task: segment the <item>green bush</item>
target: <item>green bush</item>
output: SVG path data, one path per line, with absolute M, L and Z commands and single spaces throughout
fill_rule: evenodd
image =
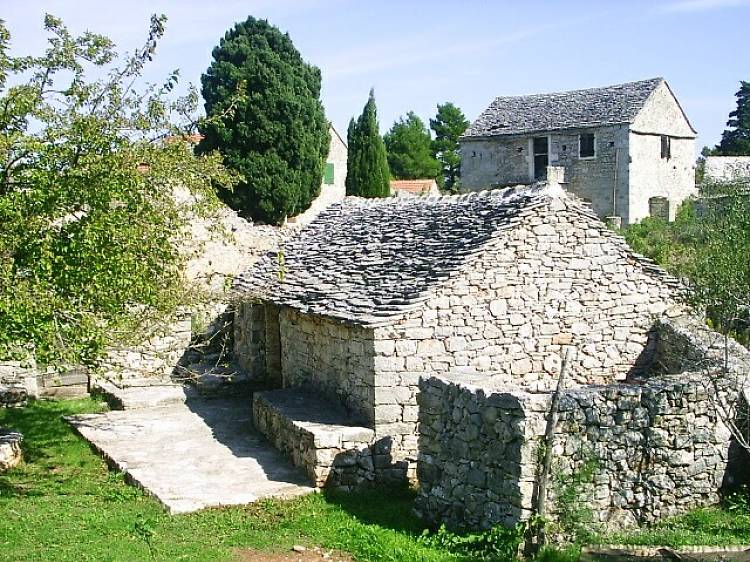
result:
M 5 108 L 0 120 L 0 340 L 0 359 L 33 353 L 42 363 L 90 361 L 98 355 L 115 330 L 143 319 L 144 311 L 167 312 L 182 300 L 179 247 L 186 221 L 173 192 L 178 185 L 200 199 L 207 210 L 216 201 L 209 187 L 212 181 L 232 182 L 215 153 L 196 159 L 186 142 L 180 141 L 198 100 L 194 89 L 181 99 L 168 97 L 178 80 L 177 71 L 161 87 L 151 86 L 140 92 L 133 89 L 164 31 L 165 17 L 153 17 L 146 44 L 133 55 L 119 61 L 108 38 L 88 32 L 79 37 L 72 36 L 60 20 L 48 15 L 44 24 L 50 35 L 48 50 L 40 57 L 8 55 L 10 34 L 0 21 L 0 104 Z M 85 70 L 93 65 L 105 79 L 89 80 Z M 8 86 L 6 78 L 12 76 L 16 85 Z M 170 135 L 176 142 L 163 142 Z

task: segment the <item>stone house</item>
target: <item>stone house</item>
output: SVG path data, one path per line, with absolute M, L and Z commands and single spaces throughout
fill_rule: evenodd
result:
M 472 191 L 543 180 L 548 166 L 562 166 L 565 170 L 566 188 L 590 204 L 598 217 L 619 217 L 623 224 L 631 224 L 651 215 L 663 216 L 673 221 L 678 205 L 695 190 L 695 131 L 666 81 L 662 77 L 600 88 L 556 93 L 496 98 L 460 138 L 462 190 Z
M 348 151 L 346 143 L 331 123 L 329 129 L 331 139 L 329 151 L 326 161 L 320 194 L 312 203 L 310 207 L 299 215 L 288 219 L 289 224 L 306 224 L 315 218 L 319 213 L 330 205 L 343 199 L 346 195 L 345 181 L 347 173 L 347 165 Z
M 452 196 L 369 200 L 350 198 L 331 206 L 277 254 L 268 255 L 236 280 L 239 301 L 235 317 L 235 356 L 241 366 L 257 378 L 283 390 L 255 397 L 256 425 L 300 464 L 307 464 L 317 484 L 339 482 L 334 459 L 344 454 L 342 462 L 358 471 L 348 482 L 411 475 L 417 454 L 418 385 L 421 377 L 435 374 L 496 383 L 536 391 L 553 386 L 564 346 L 574 345 L 579 351 L 569 370 L 575 384 L 615 381 L 638 369 L 654 318 L 671 307 L 670 295 L 677 282 L 647 260 L 633 253 L 621 238 L 606 227 L 586 205 L 566 194 L 559 185 L 539 185 Z M 299 406 L 308 400 L 318 412 L 340 409 L 341 417 L 306 417 Z M 358 440 L 329 435 L 353 424 Z M 345 455 L 343 442 L 357 443 L 356 459 Z M 320 455 L 323 441 L 339 444 Z M 311 465 L 329 462 L 322 474 Z M 324 437 L 315 433 L 326 425 Z M 550 179 L 560 175 L 551 169 Z
M 392 195 L 399 197 L 405 197 L 426 196 L 430 195 L 435 196 L 440 195 L 440 191 L 436 181 L 433 179 L 418 179 L 416 180 L 391 180 L 390 185 Z

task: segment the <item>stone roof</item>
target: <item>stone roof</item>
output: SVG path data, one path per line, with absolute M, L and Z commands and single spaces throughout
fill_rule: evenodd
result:
M 663 77 L 598 88 L 543 94 L 496 98 L 492 103 L 474 122 L 461 138 L 496 136 L 520 134 L 576 128 L 583 128 L 624 123 L 632 123 L 650 95 L 664 81 Z
M 549 188 L 538 185 L 530 187 L 519 187 L 453 196 L 371 199 L 348 198 L 329 207 L 295 237 L 287 240 L 281 252 L 268 254 L 235 280 L 234 290 L 239 293 L 294 308 L 303 312 L 326 316 L 365 326 L 387 325 L 430 298 L 433 288 L 459 273 L 461 266 L 484 250 L 485 244 L 504 230 L 513 229 L 539 208 L 548 204 L 553 195 Z M 651 273 L 667 274 L 645 258 L 636 256 Z M 580 213 L 592 221 L 600 222 L 590 209 L 581 207 Z

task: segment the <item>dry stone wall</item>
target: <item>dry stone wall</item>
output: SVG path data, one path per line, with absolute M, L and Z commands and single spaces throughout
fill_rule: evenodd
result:
M 134 345 L 125 345 L 111 348 L 99 362 L 97 370 L 112 383 L 122 384 L 145 379 L 169 379 L 176 365 L 190 344 L 192 335 L 190 310 L 177 311 L 173 319 L 146 327 L 151 335 L 144 342 Z
M 24 361 L 10 361 L 0 363 L 0 407 L 17 407 L 26 405 L 29 398 L 37 398 L 39 394 L 36 365 L 31 359 Z
M 729 433 L 716 414 L 709 391 L 700 375 L 659 377 L 640 385 L 619 384 L 569 390 L 561 400 L 559 424 L 556 433 L 551 493 L 552 517 L 566 525 L 566 513 L 588 511 L 587 521 L 607 527 L 648 523 L 701 506 L 717 503 L 728 462 Z M 420 400 L 419 512 L 427 519 L 457 527 L 486 528 L 499 523 L 511 525 L 530 516 L 537 465 L 536 460 L 544 430 L 550 396 L 484 389 L 433 378 L 424 380 Z M 576 493 L 576 505 L 565 505 L 555 501 L 569 482 L 588 469 L 592 478 L 582 481 Z

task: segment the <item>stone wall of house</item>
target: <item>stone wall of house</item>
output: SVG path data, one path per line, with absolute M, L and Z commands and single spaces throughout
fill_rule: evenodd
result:
M 637 222 L 649 215 L 649 200 L 653 197 L 663 197 L 669 200 L 669 219 L 674 220 L 676 210 L 683 200 L 696 193 L 695 184 L 695 135 L 677 102 L 666 84 L 662 83 L 651 95 L 631 126 L 629 142 L 631 163 L 629 168 L 630 186 L 629 204 L 630 212 L 624 224 Z M 671 154 L 670 158 L 661 158 L 661 135 L 666 135 L 670 138 Z
M 670 304 L 671 287 L 664 282 L 665 277 L 647 272 L 648 265 L 636 260 L 621 239 L 572 200 L 564 197 L 553 199 L 554 213 L 538 210 L 505 235 L 488 246 L 420 308 L 395 325 L 375 329 L 375 414 L 377 434 L 393 434 L 405 457 L 413 457 L 416 449 L 417 395 L 419 376 L 437 374 L 449 377 L 466 377 L 538 392 L 554 388 L 564 346 L 574 345 L 579 352 L 568 368 L 571 384 L 609 383 L 623 379 L 650 357 L 649 334 L 655 317 L 676 306 Z
M 729 432 L 716 415 L 711 394 L 701 374 L 656 377 L 641 385 L 618 384 L 569 390 L 560 401 L 560 419 L 555 435 L 550 483 L 551 518 L 559 522 L 563 532 L 574 524 L 584 522 L 611 528 L 647 523 L 716 502 L 729 460 Z M 536 477 L 538 452 L 543 440 L 550 394 L 533 396 L 523 392 L 474 387 L 433 377 L 422 381 L 420 397 L 420 449 L 418 466 L 420 487 L 416 510 L 429 521 L 454 527 L 487 528 L 497 524 L 511 525 L 530 516 Z M 561 502 L 566 486 L 576 486 L 573 505 Z
M 653 197 L 663 197 L 669 201 L 668 215 L 670 220 L 674 220 L 677 209 L 686 198 L 696 194 L 695 181 L 695 141 L 691 138 L 671 138 L 671 158 L 661 158 L 661 136 L 656 134 L 630 134 L 630 142 L 632 162 L 630 166 L 630 215 L 625 224 L 638 222 L 649 215 L 649 204 Z
M 307 210 L 297 216 L 288 218 L 289 224 L 304 225 L 310 222 L 322 211 L 332 204 L 341 200 L 346 196 L 345 180 L 347 173 L 347 164 L 348 152 L 346 144 L 333 127 L 329 127 L 331 138 L 329 152 L 326 161 L 326 165 L 333 165 L 333 183 L 327 185 L 324 178 L 319 196 L 315 199 Z
M 341 404 L 353 418 L 372 428 L 376 420 L 374 407 L 375 399 L 373 353 L 373 330 L 349 325 L 324 318 L 304 314 L 289 308 L 283 308 L 279 316 L 281 340 L 281 369 L 284 388 L 295 387 L 314 391 L 327 398 Z
M 532 165 L 530 157 L 529 137 L 515 136 L 487 139 L 463 139 L 460 144 L 461 162 L 461 190 L 466 191 L 475 191 L 508 185 L 527 184 L 533 181 Z
M 615 214 L 627 218 L 629 200 L 628 193 L 628 130 L 626 124 L 606 127 L 572 129 L 560 132 L 527 136 L 502 136 L 489 139 L 468 139 L 461 142 L 462 166 L 462 190 L 475 191 L 497 186 L 533 182 L 533 172 L 532 137 L 537 136 L 548 137 L 548 158 L 550 166 L 562 166 L 565 170 L 566 189 L 590 203 L 595 213 L 601 218 Z M 595 137 L 595 156 L 586 158 L 579 157 L 579 142 L 580 134 L 593 133 Z

